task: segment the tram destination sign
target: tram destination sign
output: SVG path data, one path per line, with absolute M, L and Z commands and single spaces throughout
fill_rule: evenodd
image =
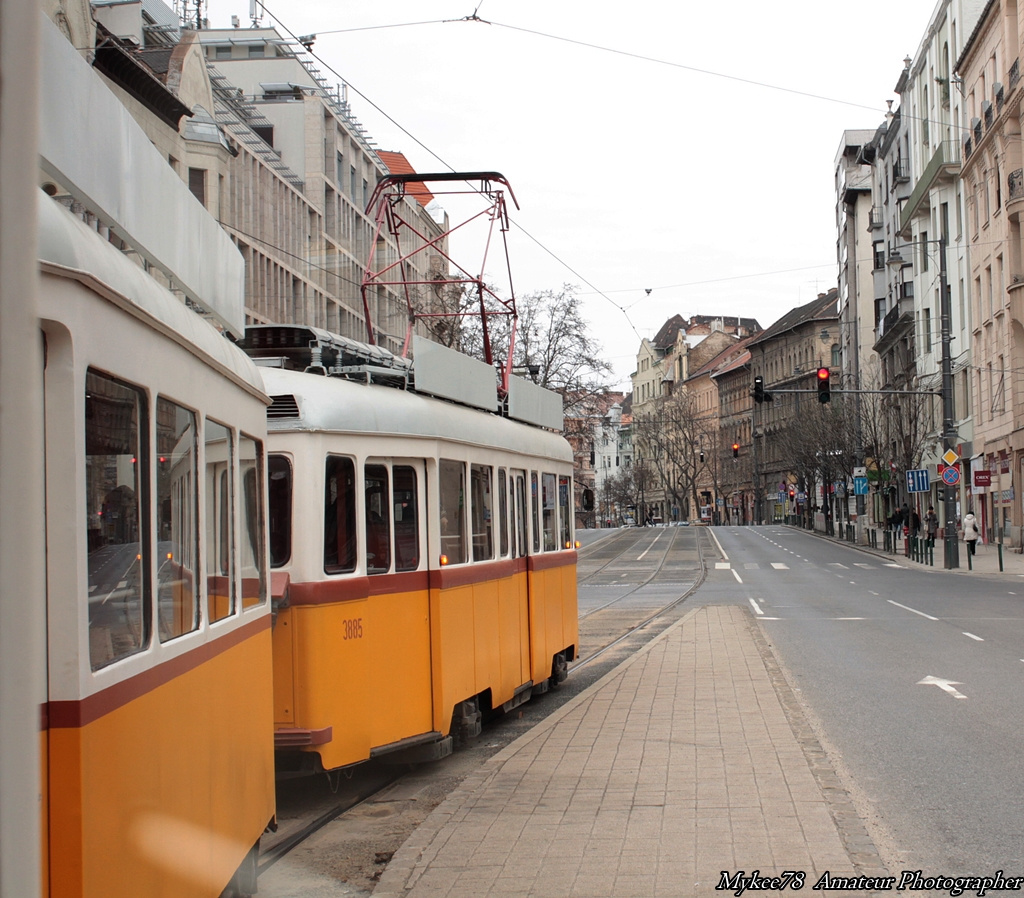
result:
M 922 492 L 928 492 L 930 488 L 929 473 L 927 469 L 914 469 L 906 471 L 907 485 L 907 491 L 911 493 Z

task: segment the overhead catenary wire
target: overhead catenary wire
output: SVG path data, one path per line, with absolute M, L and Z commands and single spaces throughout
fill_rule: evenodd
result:
M 317 36 L 372 30 L 454 24 L 466 22 L 483 24 L 541 38 L 575 45 L 585 49 L 617 55 L 656 65 L 664 66 L 821 101 L 880 112 L 876 106 L 796 89 L 757 79 L 728 74 L 683 63 L 530 28 L 482 18 L 479 14 L 485 0 L 481 0 L 471 14 L 455 19 L 437 19 L 318 31 Z M 316 53 L 264 5 L 265 9 L 296 44 L 302 44 L 311 57 L 342 81 L 364 101 L 417 145 L 452 172 L 458 169 L 402 125 Z M 510 218 L 512 225 L 592 291 L 621 312 L 633 332 L 639 337 L 639 332 L 627 313 L 644 298 L 626 306 L 615 302 L 608 293 L 632 292 L 633 288 L 611 291 L 600 290 L 572 266 L 516 221 Z M 735 280 L 756 278 L 833 267 L 835 262 L 815 265 L 707 279 L 655 288 L 660 290 L 712 285 Z M 916 117 L 901 113 L 907 121 Z

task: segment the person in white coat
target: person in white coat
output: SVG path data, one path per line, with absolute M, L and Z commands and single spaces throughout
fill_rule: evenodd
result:
M 976 554 L 976 545 L 980 535 L 980 531 L 977 525 L 976 519 L 974 513 L 968 513 L 963 520 L 963 537 L 970 555 Z

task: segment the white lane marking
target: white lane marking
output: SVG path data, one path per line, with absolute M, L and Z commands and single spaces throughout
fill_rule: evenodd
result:
M 966 699 L 967 697 L 954 688 L 955 685 L 963 685 L 957 681 L 952 681 L 946 680 L 929 675 L 917 683 L 917 685 L 935 685 L 952 695 L 958 699 Z
M 759 615 L 763 615 L 764 613 L 762 609 L 761 609 L 753 598 L 750 598 L 749 601 L 755 612 Z
M 837 567 L 843 569 L 848 569 L 848 566 L 845 565 L 841 563 L 835 562 L 831 563 L 829 563 L 829 566 L 832 566 Z
M 660 539 L 663 534 L 659 533 L 652 542 L 650 546 L 642 553 L 637 558 L 638 561 L 643 559 Z
M 939 619 L 925 613 L 901 604 L 890 599 L 891 600 L 887 600 L 890 604 L 919 615 L 933 621 L 940 620 Z
M 731 569 L 731 564 L 727 560 L 723 562 L 715 562 L 715 569 Z
M 784 563 L 772 562 L 771 567 L 777 570 L 789 570 L 789 566 Z
M 710 534 L 712 538 L 716 544 L 721 555 L 722 555 L 723 559 L 728 560 L 728 556 L 722 547 L 720 542 L 715 534 L 714 529 L 710 529 Z
M 732 572 L 736 580 L 742 585 L 743 581 L 738 573 L 735 569 L 732 569 Z
M 879 596 L 881 595 L 877 592 L 870 590 L 869 589 L 869 593 L 874 596 Z
M 977 641 L 986 641 L 981 637 L 966 631 L 963 631 L 963 635 L 968 637 Z
M 873 570 L 874 566 L 870 564 L 866 563 L 854 563 L 854 566 L 864 569 Z

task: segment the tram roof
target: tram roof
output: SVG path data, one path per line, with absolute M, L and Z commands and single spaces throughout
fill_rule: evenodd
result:
M 572 462 L 572 452 L 569 444 L 560 434 L 504 418 L 497 414 L 469 408 L 440 399 L 387 386 L 276 368 L 263 368 L 265 387 L 279 409 L 295 409 L 278 418 L 274 405 L 269 412 L 268 428 L 271 432 L 292 431 L 360 433 L 409 438 L 433 439 L 504 450 Z
M 77 279 L 133 315 L 154 324 L 168 336 L 197 356 L 260 394 L 265 393 L 258 368 L 248 356 L 212 325 L 120 252 L 108 241 L 40 190 L 38 251 L 40 263 L 53 273 Z

